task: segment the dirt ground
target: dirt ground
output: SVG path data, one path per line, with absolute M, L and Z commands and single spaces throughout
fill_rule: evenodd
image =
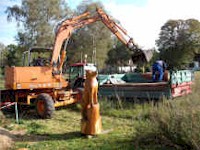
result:
M 3 128 L 0 127 L 0 149 L 3 150 L 7 150 L 11 148 L 14 142 L 13 143 L 14 137 L 14 135 L 7 130 Z

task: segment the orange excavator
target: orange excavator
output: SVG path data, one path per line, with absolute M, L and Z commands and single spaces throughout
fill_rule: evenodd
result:
M 133 51 L 133 60 L 148 61 L 148 57 L 145 56 L 145 52 L 138 48 L 126 31 L 116 23 L 101 9 L 97 7 L 95 15 L 88 12 L 84 13 L 76 17 L 71 18 L 62 21 L 57 28 L 56 33 L 54 45 L 52 52 L 52 57 L 49 66 L 40 66 L 6 67 L 5 72 L 5 90 L 1 90 L 1 105 L 7 102 L 17 102 L 18 104 L 33 105 L 35 106 L 38 115 L 43 118 L 51 118 L 52 114 L 56 107 L 63 106 L 77 102 L 81 99 L 81 92 L 72 90 L 68 82 L 64 78 L 62 72 L 62 68 L 66 55 L 66 49 L 67 43 L 74 30 L 81 28 L 85 26 L 93 23 L 97 21 L 101 21 L 113 34 L 115 34 L 118 39 L 130 49 Z

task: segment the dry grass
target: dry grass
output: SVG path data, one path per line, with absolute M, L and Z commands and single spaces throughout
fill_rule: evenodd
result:
M 142 127 L 143 128 L 138 129 L 139 133 L 143 133 L 139 139 L 139 143 L 140 141 L 145 139 L 147 140 L 152 136 L 156 139 L 157 143 L 163 143 L 163 145 L 169 145 L 174 148 L 177 149 L 200 149 L 200 102 L 199 89 L 200 85 L 199 74 L 198 72 L 196 75 L 195 83 L 193 89 L 193 94 L 175 99 L 176 100 L 165 100 L 162 102 L 158 103 L 157 107 L 153 107 L 150 111 L 149 114 L 150 114 L 148 126 L 147 125 Z

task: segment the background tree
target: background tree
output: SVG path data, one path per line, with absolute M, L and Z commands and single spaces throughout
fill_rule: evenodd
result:
M 6 11 L 7 13 L 7 17 L 10 21 L 14 18 L 17 22 L 19 26 L 22 26 L 21 30 L 18 33 L 17 38 L 16 38 L 21 45 L 29 47 L 34 45 L 41 46 L 48 46 L 52 45 L 54 36 L 53 31 L 53 27 L 57 21 L 61 19 L 64 16 L 72 14 L 69 12 L 71 12 L 64 0 L 50 0 L 46 1 L 42 0 L 22 0 L 21 6 L 13 5 L 15 6 L 9 7 L 8 7 Z
M 68 49 L 68 58 L 71 64 L 72 63 L 79 62 L 84 59 L 84 55 L 87 54 L 88 58 L 88 62 L 98 63 L 97 64 L 99 68 L 101 68 L 105 65 L 105 61 L 107 57 L 107 53 L 111 47 L 113 42 L 111 35 L 113 35 L 112 34 L 102 22 L 99 21 L 79 29 L 75 31 L 71 38 Z M 100 2 L 94 3 L 89 2 L 87 3 L 81 3 L 77 8 L 75 14 L 77 15 L 81 14 L 86 11 L 90 11 L 93 16 L 95 14 L 94 10 L 95 10 L 97 6 L 103 8 L 103 6 Z
M 5 45 L 2 43 L 0 43 L 0 77 L 2 73 L 3 75 L 4 71 L 5 62 L 6 54 Z
M 2 43 L 0 43 L 0 67 L 4 66 L 5 52 L 5 45 Z
M 171 68 L 176 69 L 180 69 L 185 67 L 190 63 L 191 63 L 195 55 L 195 54 L 200 52 L 200 22 L 197 20 L 193 19 L 190 19 L 186 20 L 170 20 L 164 24 L 161 28 L 161 32 L 160 33 L 159 38 L 156 42 L 157 45 L 160 52 L 160 57 L 165 60 L 168 64 L 170 69 Z
M 122 43 L 118 41 L 115 47 L 113 47 L 110 51 L 109 49 L 107 56 L 108 54 L 108 57 L 106 61 L 106 65 L 107 64 L 111 66 L 124 66 L 129 65 L 129 60 L 131 60 L 131 52 L 130 50 L 126 48 L 126 46 L 122 44 Z
M 18 46 L 13 44 L 8 45 L 5 49 L 6 49 L 6 55 L 5 62 L 4 66 L 22 66 L 22 56 L 21 47 Z

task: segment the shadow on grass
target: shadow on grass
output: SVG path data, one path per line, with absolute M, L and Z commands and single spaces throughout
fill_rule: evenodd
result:
M 37 114 L 35 109 L 34 106 L 19 105 L 18 108 L 18 114 L 19 120 L 23 119 L 24 120 L 34 120 L 41 119 Z M 3 109 L 2 112 L 5 117 L 10 119 L 14 119 L 16 118 L 16 114 L 15 109 L 14 107 L 8 107 L 10 108 Z M 71 105 L 59 107 L 58 108 L 57 107 L 55 111 L 59 110 L 63 110 L 64 109 L 76 112 L 80 112 L 81 109 L 79 105 L 77 104 L 71 104 Z
M 57 141 L 62 140 L 66 140 L 77 139 L 84 138 L 86 137 L 81 134 L 81 133 L 77 131 L 78 132 L 70 132 L 62 134 L 32 134 L 28 135 L 30 134 L 24 134 L 23 136 L 23 133 L 13 133 L 5 129 L 1 128 L 0 129 L 0 133 L 2 136 L 6 136 L 13 140 L 13 141 L 18 142 L 34 142 L 49 141 L 53 141 L 57 140 Z
M 61 140 L 65 140 L 78 139 L 83 138 L 86 136 L 82 136 L 80 132 L 76 131 L 78 132 L 70 132 L 62 134 L 34 134 L 26 135 L 28 134 L 22 135 L 15 135 L 15 137 L 14 141 L 19 142 L 34 142 L 49 141 L 53 141 L 57 140 L 57 141 Z
M 27 120 L 34 119 L 39 119 L 38 115 L 36 113 L 34 108 L 30 106 L 18 106 L 18 115 L 19 119 L 23 119 Z M 5 117 L 11 119 L 16 119 L 16 114 L 15 109 L 14 107 L 10 107 L 10 108 L 3 109 L 2 112 Z

